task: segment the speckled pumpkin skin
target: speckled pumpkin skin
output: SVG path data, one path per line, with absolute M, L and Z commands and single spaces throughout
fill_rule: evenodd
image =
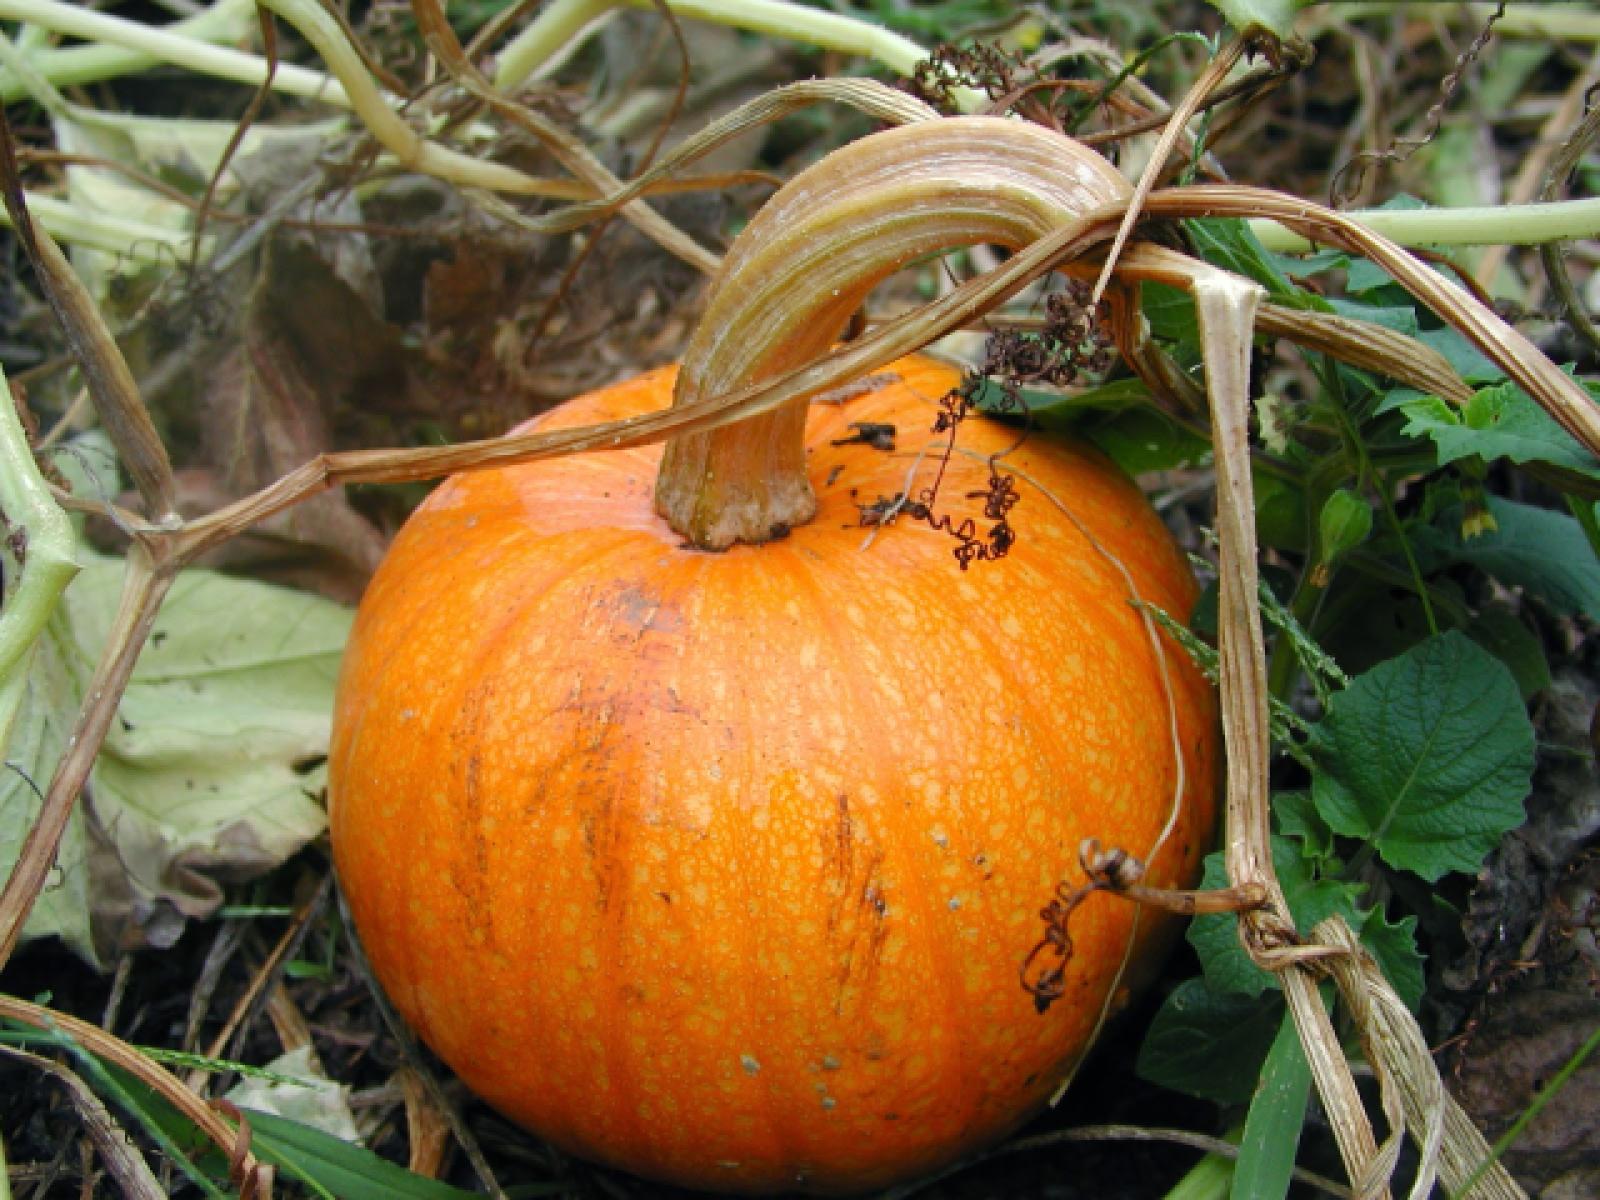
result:
M 407 523 L 364 599 L 340 680 L 331 763 L 332 831 L 337 869 L 375 972 L 406 1019 L 475 1092 L 512 1118 L 573 1153 L 652 1177 L 715 1190 L 853 1192 L 918 1175 L 1000 1138 L 1038 1108 L 1086 1049 L 1132 934 L 1133 906 L 1097 895 L 1074 918 L 1075 953 L 1064 998 L 1040 1015 L 1018 969 L 1044 930 L 1039 914 L 1059 879 L 1080 880 L 1076 848 L 1088 836 L 1144 856 L 1157 842 L 1173 804 L 1175 768 L 1160 672 L 1121 575 L 1034 486 L 1046 485 L 1129 571 L 1144 599 L 1186 615 L 1196 592 L 1185 563 L 1133 484 L 1092 452 L 1035 436 L 1006 461 L 1023 472 L 1011 556 L 960 572 L 948 537 L 906 520 L 865 541 L 856 506 L 900 493 L 952 373 L 920 359 L 889 368 L 901 381 L 839 406 L 813 405 L 807 431 L 821 511 L 784 540 L 714 555 L 687 549 L 651 510 L 658 448 L 610 452 L 451 479 Z M 1150 872 L 1157 885 L 1189 884 L 1212 832 L 1217 745 L 1210 689 L 1169 646 L 1186 781 L 1182 810 Z M 541 428 L 584 424 L 662 407 L 672 391 L 669 369 L 584 397 L 544 417 Z M 988 477 L 985 463 L 956 454 L 944 481 L 940 507 L 964 515 Z M 896 424 L 901 452 L 831 444 L 859 420 Z M 1012 445 L 1017 432 L 975 420 L 960 427 L 959 445 L 983 455 Z M 1141 964 L 1118 983 L 1119 1001 L 1171 929 L 1146 913 L 1139 930 Z

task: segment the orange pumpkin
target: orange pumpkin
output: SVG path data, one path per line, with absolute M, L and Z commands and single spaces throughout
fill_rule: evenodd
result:
M 1077 912 L 1062 999 L 1041 1012 L 1018 976 L 1057 882 L 1078 876 L 1077 847 L 1090 836 L 1145 857 L 1156 886 L 1189 884 L 1213 825 L 1216 746 L 1210 689 L 1170 643 L 1159 656 L 1130 595 L 1186 615 L 1196 591 L 1184 560 L 1133 484 L 1093 450 L 1034 435 L 1004 461 L 1017 478 L 1016 544 L 1005 560 L 958 570 L 949 536 L 905 518 L 866 537 L 860 507 L 902 493 L 954 372 L 924 359 L 906 359 L 866 394 L 804 412 L 804 463 L 818 500 L 815 518 L 774 541 L 711 554 L 688 545 L 651 507 L 660 447 L 619 450 L 452 478 L 407 523 L 366 594 L 342 670 L 331 759 L 332 830 L 337 869 L 374 970 L 403 1016 L 478 1095 L 561 1148 L 647 1176 L 715 1190 L 854 1192 L 925 1172 L 1003 1136 L 1040 1107 L 1081 1058 L 1107 1010 L 1123 1002 L 1171 926 L 1121 899 L 1096 894 Z M 987 487 L 990 457 L 1015 443 L 1017 431 L 974 419 L 961 425 L 936 506 L 961 520 Z M 541 418 L 538 429 L 584 425 L 661 408 L 674 384 L 670 368 L 577 399 Z M 898 453 L 850 439 L 860 422 L 895 425 Z

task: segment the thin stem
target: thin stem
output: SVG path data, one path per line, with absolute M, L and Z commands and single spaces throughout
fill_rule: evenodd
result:
M 314 0 L 260 0 L 261 6 L 279 16 L 304 36 L 344 87 L 351 106 L 374 138 L 406 167 L 458 185 L 525 195 L 549 195 L 546 182 L 504 165 L 479 160 L 424 138 L 395 111 L 336 21 Z
M 167 63 L 201 74 L 258 86 L 268 75 L 264 58 L 201 40 L 188 22 L 156 27 L 55 0 L 0 0 L 0 18 L 27 22 L 98 45 L 72 49 L 119 49 L 125 57 L 108 56 L 113 74 L 136 69 L 149 62 Z M 319 72 L 284 64 L 275 81 L 275 90 L 346 108 L 350 102 L 338 83 Z M 212 37 L 222 34 L 226 27 L 219 23 L 215 29 L 202 25 L 202 32 Z M 0 99 L 12 101 L 14 83 L 7 80 Z M 63 84 L 80 81 L 70 76 L 53 80 Z
M 20 530 L 25 547 L 21 575 L 0 614 L 0 681 L 7 681 L 42 632 L 64 590 L 80 568 L 76 558 L 76 534 L 66 513 L 56 504 L 36 464 L 3 371 L 0 371 L 0 511 L 11 530 Z
M 531 176 L 503 164 L 479 160 L 421 136 L 390 106 L 340 25 L 314 0 L 259 0 L 260 4 L 293 25 L 313 46 L 346 88 L 356 112 L 373 136 L 406 167 L 458 185 L 529 196 L 571 195 L 568 185 Z M 581 143 L 529 109 L 515 108 L 472 73 L 463 73 L 461 82 L 475 84 L 477 94 L 539 138 L 560 163 L 601 196 L 621 189 L 622 185 Z M 622 215 L 670 253 L 702 271 L 714 271 L 719 259 L 639 201 L 623 206 Z
M 38 24 L 26 24 L 18 41 L 34 69 L 57 88 L 93 83 L 145 70 L 164 61 L 145 51 L 103 41 L 58 47 L 47 44 L 47 30 Z M 207 44 L 226 45 L 241 41 L 250 34 L 253 0 L 219 0 L 212 7 L 186 19 L 161 27 L 163 32 Z M 9 103 L 21 98 L 23 91 L 19 81 L 0 71 L 0 102 Z
M 101 419 L 145 505 L 145 512 L 158 524 L 176 523 L 175 486 L 170 462 L 128 366 L 89 293 L 49 233 L 34 225 L 23 204 L 10 130 L 0 108 L 0 186 L 5 189 L 4 202 L 47 299 L 68 340 Z
M 554 0 L 501 51 L 494 84 L 505 91 L 554 68 L 585 34 L 622 6 L 651 10 L 661 2 L 678 18 L 704 21 L 774 37 L 804 42 L 817 47 L 869 58 L 899 75 L 912 76 L 918 63 L 927 58 L 927 51 L 917 43 L 890 30 L 856 18 L 776 0 Z
M 1409 209 L 1372 209 L 1346 212 L 1340 215 L 1403 246 L 1534 245 L 1600 236 L 1600 197 L 1566 201 L 1512 205 Z M 1267 249 L 1285 253 L 1306 253 L 1312 248 L 1310 241 L 1269 219 L 1255 218 L 1248 221 L 1252 231 Z

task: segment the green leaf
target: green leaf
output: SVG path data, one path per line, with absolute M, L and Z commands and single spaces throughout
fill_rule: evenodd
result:
M 1209 461 L 1213 450 L 1209 441 L 1183 428 L 1152 407 L 1141 406 L 1078 423 L 1076 427 L 1078 433 L 1093 443 L 1130 475 L 1173 469 Z
M 1234 1200 L 1279 1200 L 1288 1194 L 1310 1093 L 1311 1072 L 1292 1017 L 1285 1013 L 1265 1062 L 1240 1141 L 1231 1193 Z
M 1465 630 L 1468 636 L 1506 665 L 1511 672 L 1525 702 L 1551 684 L 1551 676 L 1542 641 L 1514 610 L 1502 605 L 1492 605 L 1479 612 Z
M 1334 856 L 1333 832 L 1321 818 L 1309 793 L 1304 791 L 1277 792 L 1272 798 L 1272 810 L 1279 832 L 1286 836 L 1299 839 L 1303 845 L 1301 857 L 1316 860 L 1328 860 Z
M 1506 667 L 1461 633 L 1454 631 L 1432 638 L 1357 677 L 1348 688 L 1334 696 L 1312 744 L 1319 768 L 1313 773 L 1313 796 L 1319 813 L 1337 833 L 1369 840 L 1385 862 L 1433 880 L 1451 871 L 1474 871 L 1503 834 L 1521 823 L 1533 765 L 1534 736 L 1515 683 Z
M 1300 0 L 1209 0 L 1220 11 L 1235 30 L 1244 33 L 1256 28 L 1265 29 L 1283 40 L 1292 36 L 1295 16 L 1301 6 Z
M 1044 428 L 1065 428 L 1086 414 L 1108 411 L 1118 411 L 1149 402 L 1149 390 L 1140 379 L 1130 378 L 1080 390 L 1065 391 L 1018 388 L 1026 413 L 1019 412 L 1004 391 L 988 378 L 983 378 L 973 396 L 973 402 L 980 411 L 1002 419 L 1026 416 L 1028 423 Z
M 1330 562 L 1365 542 L 1373 529 L 1373 516 L 1371 506 L 1358 493 L 1346 488 L 1338 488 L 1328 495 L 1319 515 L 1319 529 L 1323 562 Z
M 1351 256 L 1345 251 L 1334 249 L 1326 249 L 1303 255 L 1297 255 L 1267 251 L 1268 256 L 1277 269 L 1292 279 L 1308 278 L 1327 271 L 1347 267 L 1351 261 Z
M 9 875 L 40 812 L 41 796 L 67 743 L 80 698 L 79 682 L 70 672 L 59 647 L 63 618 L 59 609 L 39 640 L 0 689 L 0 746 L 4 751 L 4 766 L 0 770 L 0 875 Z M 55 863 L 24 927 L 24 938 L 56 936 L 89 961 L 99 963 L 92 944 L 88 892 L 88 841 L 81 804 L 73 806 Z
M 1339 315 L 1388 328 L 1409 336 L 1416 336 L 1420 329 L 1416 311 L 1412 306 L 1375 304 L 1335 297 L 1328 301 L 1332 311 Z
M 1198 342 L 1198 321 L 1192 297 L 1185 291 L 1166 284 L 1152 282 L 1142 285 L 1141 292 L 1143 314 L 1150 325 L 1152 336 L 1164 341 L 1193 345 Z
M 1581 614 L 1600 621 L 1600 564 L 1578 521 L 1563 513 L 1489 496 L 1487 505 L 1497 529 L 1468 539 L 1461 534 L 1461 509 L 1455 506 L 1441 513 L 1435 525 L 1416 530 L 1413 544 L 1425 572 L 1460 563 L 1472 565 L 1506 584 L 1523 587 L 1565 615 Z
M 1332 915 L 1342 915 L 1355 930 L 1364 922 L 1355 905 L 1362 889 L 1357 885 L 1316 878 L 1300 851 L 1299 843 L 1283 836 L 1274 836 L 1271 841 L 1274 868 L 1289 904 L 1297 929 L 1303 932 Z M 1238 939 L 1238 918 L 1232 914 L 1216 914 L 1194 918 L 1186 936 L 1200 957 L 1205 980 L 1214 991 L 1256 996 L 1279 986 L 1274 975 L 1254 965 Z M 1216 852 L 1206 858 L 1201 888 L 1208 891 L 1229 886 L 1223 852 Z
M 1464 407 L 1458 410 L 1435 396 L 1423 396 L 1403 402 L 1400 407 L 1408 419 L 1404 433 L 1432 439 L 1441 465 L 1476 456 L 1488 461 L 1504 458 L 1519 464 L 1547 463 L 1600 479 L 1600 459 L 1596 459 L 1515 384 L 1505 382 L 1478 390 Z
M 1441 354 L 1462 379 L 1469 384 L 1484 384 L 1496 382 L 1504 378 L 1504 371 L 1478 349 L 1476 345 L 1454 327 L 1448 325 L 1438 329 L 1425 330 L 1418 334 L 1418 340 Z
M 1279 993 L 1251 996 L 1217 992 L 1199 978 L 1186 981 L 1172 992 L 1154 1018 L 1139 1052 L 1136 1067 L 1141 1077 L 1165 1087 L 1219 1103 L 1244 1103 L 1253 1094 L 1265 1059 L 1286 1009 Z
M 257 1156 L 301 1180 L 309 1181 L 340 1200 L 473 1200 L 478 1194 L 419 1176 L 364 1149 L 320 1130 L 270 1113 L 244 1109 L 253 1133 L 251 1146 Z M 552 1184 L 532 1195 L 558 1195 L 569 1189 L 566 1185 Z
M 1275 548 L 1303 552 L 1309 536 L 1306 498 L 1303 488 L 1280 477 L 1257 469 L 1252 472 L 1255 492 L 1258 537 L 1261 543 Z
M 1407 916 L 1392 924 L 1380 908 L 1368 913 L 1360 929 L 1360 939 L 1367 950 L 1371 952 L 1397 993 L 1414 1012 L 1419 1008 L 1425 989 L 1424 960 L 1416 944 L 1417 916 Z
M 1331 306 L 1320 297 L 1299 287 L 1281 269 L 1274 255 L 1266 251 L 1244 220 L 1235 218 L 1204 218 L 1185 221 L 1184 227 L 1196 252 L 1207 262 L 1260 283 L 1274 301 L 1296 307 L 1329 311 Z

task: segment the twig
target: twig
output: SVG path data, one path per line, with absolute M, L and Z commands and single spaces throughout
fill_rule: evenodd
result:
M 7 211 L 83 373 L 99 415 L 143 501 L 148 515 L 158 524 L 169 525 L 176 515 L 175 489 L 170 463 L 128 368 L 98 312 L 93 299 L 48 233 L 34 225 L 27 212 L 8 122 L 0 108 L 0 183 Z
M 157 1181 L 148 1164 L 138 1153 L 126 1134 L 118 1125 L 104 1104 L 77 1074 L 47 1058 L 10 1046 L 0 1045 L 0 1054 L 13 1058 L 55 1079 L 63 1085 L 82 1119 L 93 1145 L 125 1196 L 133 1200 L 164 1200 L 168 1193 Z
M 1600 353 L 1600 330 L 1587 314 L 1567 272 L 1560 244 L 1548 244 L 1540 248 L 1540 256 L 1552 288 L 1572 329 L 1587 342 L 1595 353 Z M 1600 137 L 1600 103 L 1593 103 L 1584 119 L 1566 140 L 1552 159 L 1541 193 L 1543 200 L 1553 200 L 1564 190 L 1566 183 L 1583 155 Z
M 271 1168 L 259 1162 L 247 1147 L 239 1146 L 239 1131 L 168 1072 L 133 1047 L 89 1022 L 12 996 L 0 995 L 0 1017 L 69 1039 L 75 1045 L 134 1076 L 173 1106 L 230 1160 L 239 1162 L 237 1177 L 251 1195 L 267 1200 L 271 1189 Z
M 1543 123 L 1533 145 L 1520 163 L 1516 176 L 1504 195 L 1505 203 L 1519 205 L 1538 199 L 1549 201 L 1559 198 L 1565 180 L 1583 153 L 1582 134 L 1586 98 L 1600 82 L 1600 50 L 1592 56 L 1587 69 L 1575 77 L 1556 108 Z M 1508 244 L 1497 243 L 1488 247 L 1478 259 L 1474 274 L 1484 289 L 1492 290 L 1509 253 Z M 1565 169 L 1558 169 L 1560 159 L 1574 137 L 1580 141 L 1577 156 Z
M 1242 38 L 1235 37 L 1212 59 L 1172 112 L 1141 175 L 1089 299 L 1091 309 L 1099 303 L 1111 278 L 1124 246 L 1173 149 L 1188 123 L 1209 97 L 1224 81 L 1228 73 L 1242 56 L 1245 44 Z

